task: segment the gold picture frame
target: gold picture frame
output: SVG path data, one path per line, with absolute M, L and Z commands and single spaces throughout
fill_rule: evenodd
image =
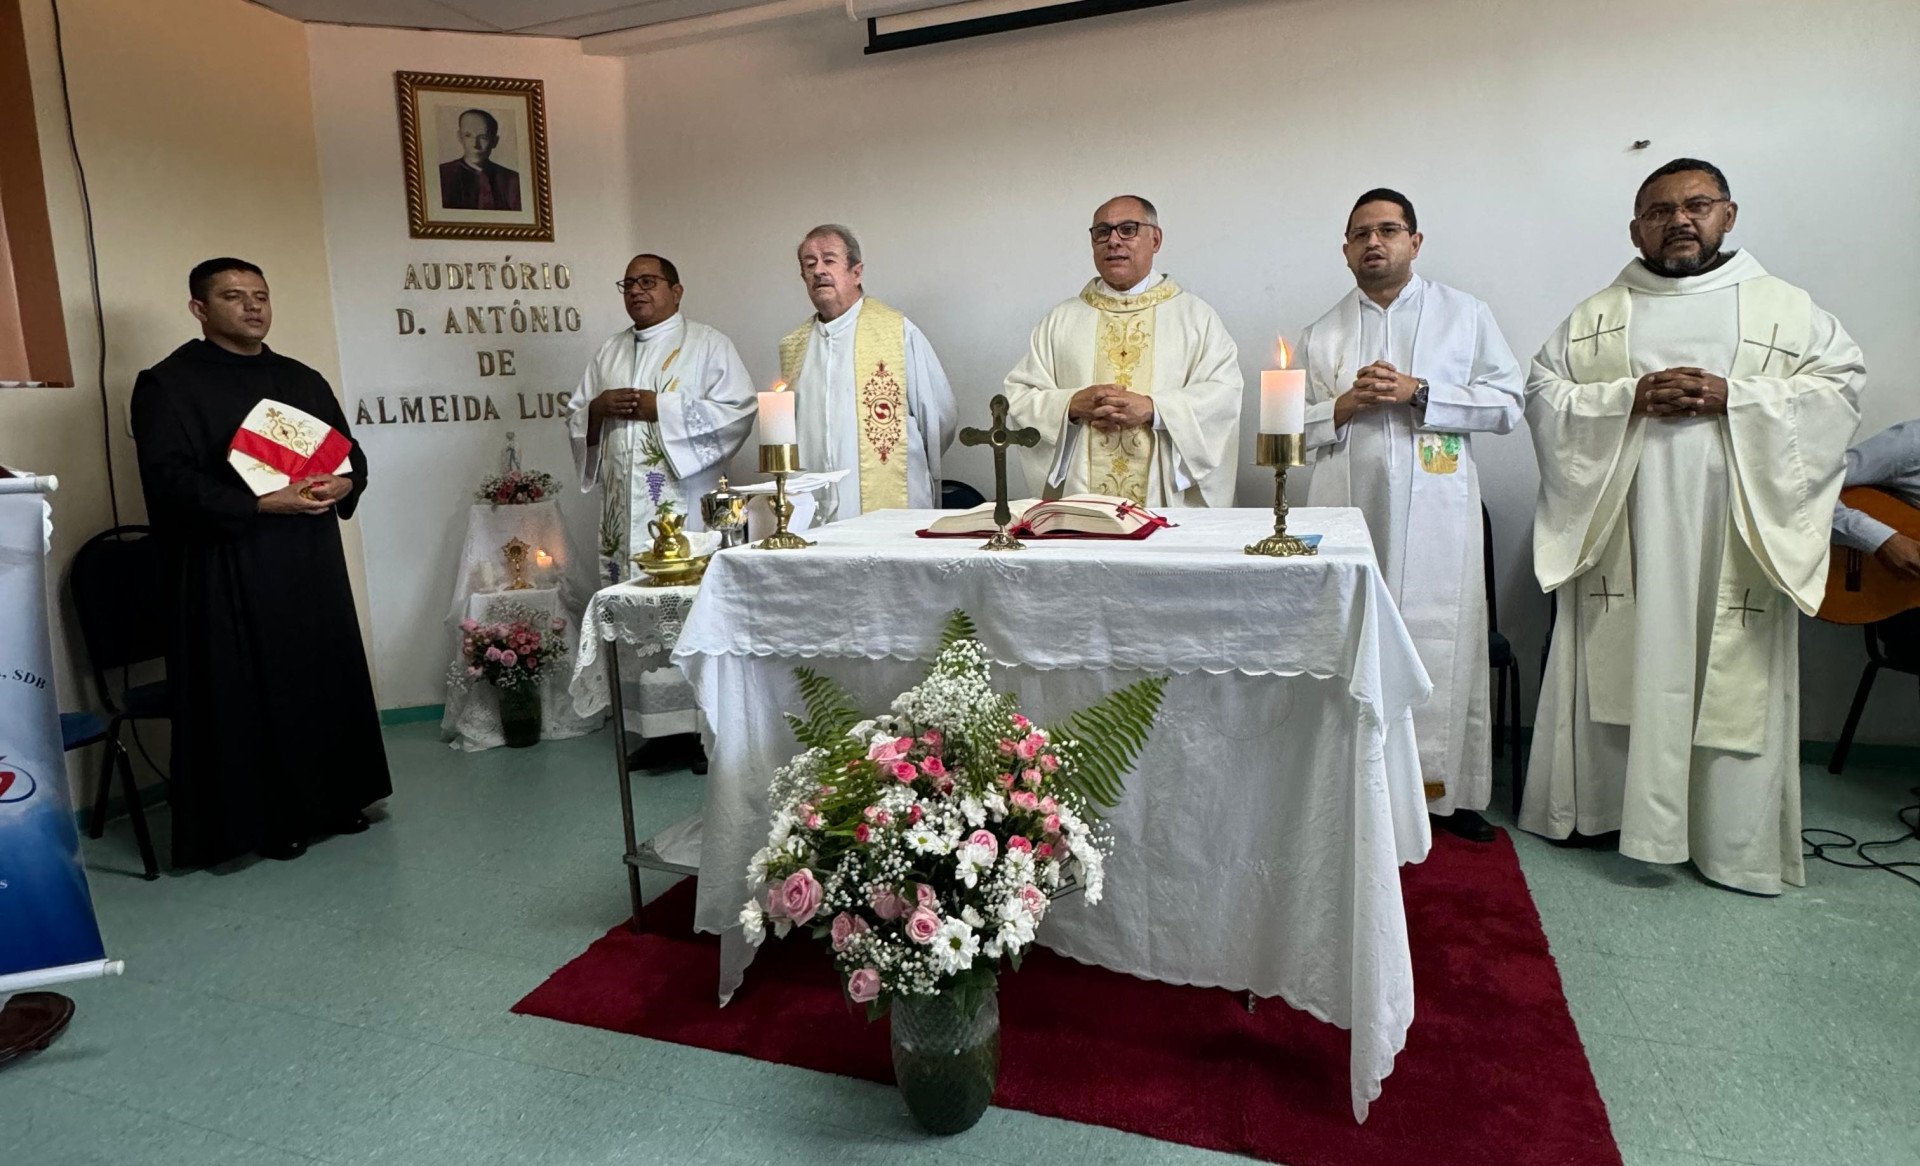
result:
M 410 236 L 414 238 L 543 241 L 554 240 L 543 81 L 539 80 L 400 71 L 395 74 Z

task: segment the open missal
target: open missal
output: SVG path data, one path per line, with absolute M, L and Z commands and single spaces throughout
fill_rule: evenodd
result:
M 1021 539 L 1144 539 L 1160 528 L 1172 525 L 1167 519 L 1122 497 L 1093 494 L 1075 494 L 1055 500 L 1027 499 L 1008 502 L 1012 518 L 1008 532 Z M 916 533 L 921 537 L 985 537 L 995 533 L 994 503 L 985 504 L 938 518 Z

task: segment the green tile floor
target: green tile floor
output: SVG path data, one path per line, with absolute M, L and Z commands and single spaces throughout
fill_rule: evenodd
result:
M 626 913 L 606 736 L 472 755 L 449 751 L 423 722 L 386 730 L 398 791 L 373 831 L 322 843 L 295 863 L 258 862 L 142 883 L 124 822 L 88 850 L 94 893 L 111 954 L 128 961 L 125 978 L 70 986 L 80 1010 L 71 1031 L 47 1053 L 0 1073 L 0 1162 L 12 1166 L 280 1166 L 297 1163 L 481 1164 L 694 1163 L 1201 1163 L 1239 1160 L 1091 1126 L 995 1109 L 969 1134 L 939 1141 L 917 1134 L 891 1088 L 511 1014 L 509 1006 Z M 1605 853 L 1563 850 L 1519 834 L 1519 849 L 1628 1166 L 1706 1166 L 1713 1164 L 1915 1166 L 1920 1148 L 1920 889 L 1885 874 L 1813 865 L 1809 887 L 1770 901 L 1713 890 L 1683 869 L 1651 868 Z M 1841 780 L 1807 768 L 1806 821 L 1884 838 L 1915 774 L 1858 766 Z M 656 829 L 697 805 L 702 780 L 683 773 L 644 781 L 641 826 Z

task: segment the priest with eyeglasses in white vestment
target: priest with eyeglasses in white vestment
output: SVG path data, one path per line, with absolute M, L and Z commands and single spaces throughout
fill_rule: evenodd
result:
M 713 488 L 752 428 L 757 400 L 754 386 L 732 341 L 716 329 L 687 319 L 679 310 L 684 292 L 676 266 L 657 255 L 643 254 L 631 260 L 617 285 L 632 323 L 601 346 L 567 403 L 569 433 L 582 491 L 602 490 L 602 514 L 599 528 L 600 584 L 618 583 L 630 577 L 630 557 L 651 547 L 649 523 L 664 516 L 679 516 L 690 530 L 702 530 L 699 497 Z
M 794 393 L 800 464 L 808 472 L 847 471 L 843 478 L 820 488 L 816 522 L 826 523 L 876 510 L 940 507 L 942 457 L 957 432 L 957 409 L 950 383 L 926 335 L 900 311 L 865 294 L 863 252 L 851 229 L 839 224 L 824 224 L 809 231 L 798 248 L 799 271 L 816 314 L 779 342 L 781 377 Z
M 1040 444 L 1019 451 L 1029 491 L 1051 498 L 1086 492 L 1114 496 L 1151 507 L 1232 506 L 1239 450 L 1238 437 L 1243 388 L 1236 347 L 1215 310 L 1153 266 L 1163 240 L 1155 207 L 1143 197 L 1122 195 L 1097 209 L 1090 231 L 1096 275 L 1077 296 L 1054 307 L 1032 332 L 1029 352 L 1005 378 L 1011 426 L 1038 428 Z
M 1798 621 L 1824 598 L 1831 523 L 1865 376 L 1862 354 L 1845 330 L 1803 290 L 1768 273 L 1749 252 L 1721 250 L 1738 214 L 1725 175 L 1711 163 L 1682 157 L 1656 170 L 1639 188 L 1629 231 L 1640 253 L 1609 285 L 1580 304 L 1533 360 L 1526 407 L 1542 473 L 1533 547 L 1540 585 L 1555 595 L 1556 619 L 1520 825 L 1550 838 L 1617 836 L 1620 853 L 1653 864 L 1688 862 L 1714 884 L 1765 896 L 1805 882 L 1800 833 Z
M 1307 386 L 1306 443 L 1316 456 L 1307 498 L 1310 506 L 1358 506 L 1366 520 L 1382 571 L 1434 686 L 1431 698 L 1414 712 L 1416 738 L 1435 825 L 1476 842 L 1492 841 L 1494 830 L 1479 813 L 1491 795 L 1490 681 L 1480 493 L 1470 434 L 1508 434 L 1521 418 L 1526 378 L 1486 304 L 1465 292 L 1422 278 L 1412 270 L 1424 239 L 1411 201 L 1393 189 L 1377 188 L 1360 196 L 1348 216 L 1343 253 L 1358 285 L 1302 335 Z

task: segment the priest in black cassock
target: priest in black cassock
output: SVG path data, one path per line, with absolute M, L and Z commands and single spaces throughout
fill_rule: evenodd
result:
M 338 526 L 351 516 L 367 483 L 367 461 L 357 441 L 351 443 L 349 474 L 315 474 L 258 498 L 226 460 L 233 435 L 255 405 L 265 398 L 303 410 L 351 438 L 345 417 L 323 376 L 263 344 L 271 323 L 270 291 L 258 266 L 227 257 L 200 263 L 189 276 L 190 308 L 205 337 L 191 341 L 139 376 L 132 398 L 132 420 L 150 523 L 164 550 L 168 583 L 177 589 L 167 660 L 173 719 L 169 789 L 176 866 L 208 865 L 252 850 L 270 858 L 297 858 L 315 836 L 366 830 L 365 807 L 391 794 L 391 783 Z

